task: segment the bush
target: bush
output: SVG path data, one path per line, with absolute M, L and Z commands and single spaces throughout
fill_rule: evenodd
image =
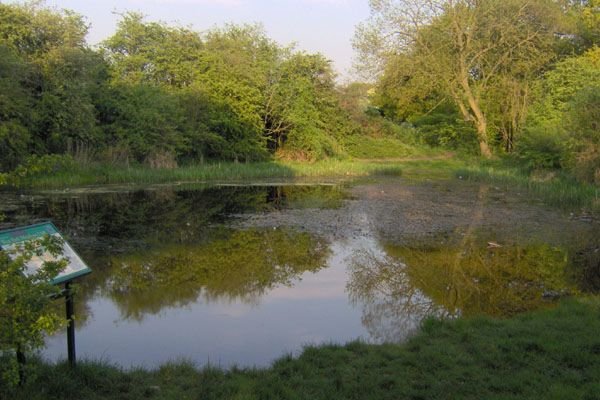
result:
M 569 106 L 565 120 L 568 125 L 566 129 L 570 132 L 572 155 L 569 157 L 568 164 L 573 174 L 579 179 L 583 181 L 600 185 L 600 86 L 586 88 L 578 92 Z
M 457 118 L 456 113 L 432 113 L 432 114 L 421 116 L 414 119 L 413 122 L 418 132 L 419 140 L 424 144 L 434 147 L 443 147 L 456 150 L 462 150 L 470 154 L 478 154 L 479 150 L 477 137 L 473 128 Z
M 41 156 L 33 155 L 29 157 L 20 165 L 4 177 L 5 183 L 15 186 L 18 186 L 29 179 L 43 175 L 52 174 L 61 171 L 73 169 L 75 167 L 75 163 L 72 157 L 68 155 L 51 154 Z M 0 184 L 2 184 L 2 179 L 0 179 Z
M 32 240 L 19 247 L 14 254 L 0 249 L 0 355 L 17 354 L 16 358 L 12 357 L 5 361 L 1 371 L 2 379 L 10 385 L 15 385 L 24 380 L 24 371 L 25 353 L 43 346 L 45 334 L 54 332 L 63 325 L 64 320 L 52 307 L 52 297 L 60 294 L 60 288 L 50 283 L 67 265 L 67 260 L 61 257 L 63 243 L 58 237 L 48 236 L 41 239 Z M 55 257 L 57 261 L 44 261 L 42 267 L 32 274 L 27 272 L 26 263 L 35 256 L 39 256 L 47 251 Z
M 515 151 L 515 155 L 520 162 L 529 170 L 540 169 L 556 169 L 561 168 L 566 148 L 567 139 L 564 133 L 561 133 L 558 128 L 547 128 L 540 126 L 528 129 L 517 144 Z

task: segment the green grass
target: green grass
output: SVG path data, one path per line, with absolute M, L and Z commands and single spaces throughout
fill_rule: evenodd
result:
M 349 155 L 361 159 L 370 159 L 393 158 L 421 156 L 436 154 L 440 150 L 435 150 L 427 147 L 410 145 L 401 140 L 392 138 L 377 138 L 366 136 L 353 136 L 345 139 L 345 148 Z
M 376 176 L 402 176 L 409 179 L 448 179 L 458 177 L 462 179 L 488 183 L 509 188 L 520 188 L 538 197 L 548 204 L 566 209 L 582 208 L 594 212 L 600 211 L 600 187 L 582 184 L 567 176 L 559 174 L 547 180 L 533 178 L 521 169 L 501 162 L 482 162 L 478 159 L 466 160 L 439 151 L 433 152 L 428 150 L 428 155 L 419 155 L 413 152 L 411 158 L 337 160 L 331 159 L 311 163 L 305 162 L 279 161 L 248 163 L 237 163 L 225 162 L 186 166 L 173 169 L 152 169 L 142 166 L 123 167 L 95 164 L 49 174 L 39 175 L 23 179 L 20 183 L 21 187 L 38 188 L 62 188 L 93 185 L 116 184 L 152 184 L 182 182 L 241 182 L 275 180 L 343 179 Z
M 104 362 L 81 362 L 75 370 L 69 370 L 65 363 L 50 365 L 36 361 L 34 368 L 35 374 L 23 388 L 9 389 L 0 384 L 0 398 L 13 399 L 226 399 L 521 399 L 599 399 L 600 394 L 600 302 L 596 297 L 582 300 L 565 300 L 557 308 L 538 311 L 507 319 L 494 319 L 482 317 L 449 321 L 429 320 L 425 322 L 421 332 L 402 345 L 371 345 L 355 342 L 343 346 L 331 345 L 306 348 L 299 357 L 285 356 L 266 369 L 197 369 L 188 362 L 169 363 L 155 370 L 136 369 L 125 371 Z
M 547 176 L 533 177 L 518 168 L 498 164 L 473 165 L 456 169 L 455 175 L 462 179 L 488 183 L 509 188 L 521 188 L 538 197 L 547 204 L 567 209 L 575 209 L 580 208 L 595 212 L 600 211 L 600 187 L 583 184 L 568 176 L 549 172 Z
M 309 178 L 344 178 L 387 175 L 400 176 L 404 167 L 411 165 L 410 161 L 398 162 L 394 161 L 386 162 L 351 160 L 335 160 L 331 159 L 312 163 L 283 161 L 248 163 L 215 163 L 181 167 L 173 169 L 151 169 L 147 167 L 139 166 L 126 168 L 103 165 L 96 165 L 84 166 L 71 170 L 60 171 L 52 174 L 37 175 L 21 181 L 20 185 L 24 187 L 41 188 L 57 188 L 105 184 L 150 184 L 172 182 L 216 182 L 220 181 L 245 182 L 252 180 Z M 426 161 L 419 161 L 420 167 L 433 169 L 443 167 L 434 161 L 429 167 Z

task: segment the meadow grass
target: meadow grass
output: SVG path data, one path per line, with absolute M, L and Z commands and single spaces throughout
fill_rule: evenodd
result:
M 388 158 L 408 157 L 432 155 L 439 153 L 439 150 L 424 146 L 417 146 L 405 143 L 404 141 L 394 138 L 384 137 L 354 136 L 347 139 L 344 144 L 347 152 L 350 156 L 361 159 Z
M 410 165 L 410 161 L 384 161 L 339 160 L 331 159 L 311 163 L 305 162 L 281 161 L 246 163 L 237 163 L 225 162 L 186 166 L 170 169 L 152 169 L 143 166 L 119 167 L 99 164 L 84 166 L 71 170 L 58 171 L 52 174 L 37 175 L 23 180 L 19 183 L 21 187 L 40 188 L 62 188 L 80 186 L 110 184 L 150 184 L 172 182 L 241 182 L 256 181 L 268 179 L 325 178 L 346 178 L 384 175 L 389 176 L 401 176 L 404 166 Z M 433 162 L 428 166 L 426 161 L 419 161 L 419 168 L 432 169 L 441 168 Z
M 567 175 L 549 172 L 544 176 L 537 177 L 527 173 L 521 169 L 500 164 L 494 165 L 485 164 L 481 165 L 474 164 L 468 166 L 460 167 L 455 170 L 455 175 L 461 179 L 489 183 L 508 188 L 521 188 L 538 197 L 547 204 L 566 209 L 583 209 L 593 212 L 600 212 L 600 187 L 588 184 L 584 184 Z
M 60 399 L 343 399 L 597 399 L 600 392 L 600 301 L 596 298 L 563 300 L 557 308 L 540 310 L 507 319 L 480 317 L 444 321 L 431 319 L 424 323 L 420 332 L 403 344 L 374 345 L 357 342 L 341 345 L 325 345 L 305 348 L 298 357 L 285 356 L 264 369 L 221 369 L 212 367 L 196 368 L 192 363 L 183 361 L 166 364 L 154 370 L 137 369 L 124 370 L 105 362 L 83 361 L 73 371 L 63 362 L 53 365 L 36 360 L 31 367 L 34 373 L 23 387 L 12 389 L 0 384 L 0 398 L 19 400 Z
M 548 177 L 535 177 L 517 167 L 501 162 L 483 162 L 479 159 L 467 159 L 455 157 L 448 153 L 438 151 L 425 156 L 414 155 L 408 158 L 356 159 L 331 159 L 314 162 L 286 161 L 277 161 L 244 163 L 220 162 L 186 166 L 170 169 L 154 169 L 140 165 L 125 167 L 97 164 L 91 164 L 72 169 L 58 171 L 52 174 L 37 175 L 20 180 L 19 186 L 27 188 L 41 188 L 54 189 L 111 184 L 135 184 L 139 185 L 184 182 L 195 183 L 238 182 L 243 183 L 273 180 L 284 180 L 290 182 L 295 180 L 352 179 L 361 177 L 394 176 L 402 176 L 407 179 L 421 180 L 428 179 L 448 179 L 457 178 L 511 188 L 523 189 L 550 205 L 568 209 L 582 209 L 593 212 L 600 212 L 600 187 L 583 184 L 564 174 L 550 173 Z

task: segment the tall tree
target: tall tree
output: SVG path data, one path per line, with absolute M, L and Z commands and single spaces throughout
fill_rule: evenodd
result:
M 417 84 L 426 93 L 436 90 L 454 102 L 464 119 L 471 122 L 477 131 L 481 155 L 491 157 L 489 122 L 490 116 L 497 105 L 489 94 L 495 91 L 506 91 L 517 82 L 525 82 L 540 71 L 555 56 L 554 47 L 557 37 L 560 9 L 557 3 L 543 0 L 370 0 L 371 18 L 357 30 L 355 45 L 366 65 L 377 71 L 401 56 L 408 59 L 412 65 L 409 79 L 400 83 L 399 88 Z M 506 104 L 520 106 L 522 99 Z M 519 96 L 527 92 L 521 90 L 512 93 Z
M 32 96 L 25 87 L 23 83 L 28 73 L 28 65 L 10 49 L 0 44 L 0 165 L 0 171 L 7 171 L 17 166 L 21 159 L 27 155 L 30 138 L 30 133 L 27 125 L 29 119 Z

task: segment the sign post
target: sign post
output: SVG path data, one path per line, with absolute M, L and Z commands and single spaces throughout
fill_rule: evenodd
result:
M 40 239 L 47 235 L 54 236 L 60 238 L 63 244 L 62 253 L 59 257 L 67 260 L 67 265 L 64 270 L 55 277 L 50 283 L 56 285 L 64 283 L 65 287 L 64 294 L 66 301 L 67 335 L 68 359 L 69 363 L 73 368 L 76 364 L 75 337 L 74 306 L 73 295 L 71 287 L 71 282 L 76 278 L 91 273 L 91 270 L 80 257 L 64 239 L 55 226 L 50 222 L 38 224 L 1 231 L 0 232 L 0 249 L 7 251 L 16 250 L 19 246 L 24 244 L 29 241 Z M 57 257 L 47 252 L 40 255 L 33 256 L 26 264 L 26 274 L 32 274 L 41 268 L 45 262 L 52 261 L 57 261 Z
M 73 296 L 70 285 L 72 283 L 69 281 L 65 283 L 66 314 L 67 322 L 67 341 L 68 359 L 69 363 L 73 368 L 76 364 L 75 336 L 75 322 L 73 318 L 74 312 L 74 305 Z

